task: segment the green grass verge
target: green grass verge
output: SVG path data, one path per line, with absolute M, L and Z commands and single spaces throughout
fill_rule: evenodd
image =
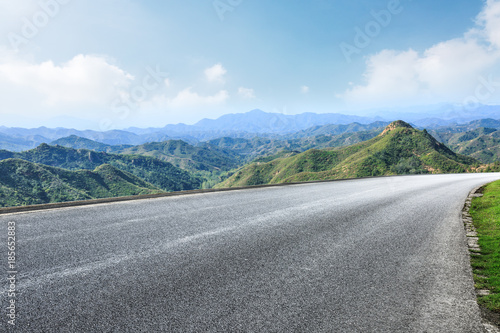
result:
M 491 294 L 486 296 L 478 296 L 478 303 L 495 312 L 500 313 L 500 181 L 488 184 L 483 191 L 483 197 L 473 198 L 470 212 L 477 230 L 481 251 L 481 255 L 471 253 L 471 260 L 476 288 L 490 290 Z

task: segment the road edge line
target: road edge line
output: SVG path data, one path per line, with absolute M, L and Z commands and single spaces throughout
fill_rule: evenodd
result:
M 421 176 L 413 174 L 414 175 L 395 175 L 377 176 L 361 177 L 357 178 L 335 179 L 310 181 L 272 184 L 253 185 L 249 186 L 211 189 L 201 189 L 180 191 L 166 192 L 154 194 L 104 198 L 85 200 L 63 202 L 21 206 L 7 207 L 0 207 L 0 215 L 37 211 L 62 208 L 75 207 L 109 203 L 160 198 L 166 197 L 220 192 L 272 187 L 321 183 L 344 181 L 349 181 L 366 179 Z M 429 174 L 428 176 L 434 175 L 437 176 L 447 175 L 447 173 L 442 174 Z
M 0 215 L 19 213 L 45 210 L 63 208 L 84 206 L 100 204 L 120 202 L 140 200 L 179 196 L 197 194 L 202 194 L 220 192 L 224 192 L 242 190 L 247 190 L 261 188 L 276 187 L 308 184 L 334 182 L 341 181 L 348 181 L 364 179 L 378 178 L 400 176 L 402 175 L 396 175 L 392 176 L 387 176 L 355 178 L 324 180 L 301 182 L 297 182 L 273 184 L 251 185 L 252 186 L 210 189 L 202 189 L 178 191 L 141 195 L 117 197 L 104 198 L 85 200 L 63 202 L 32 205 L 8 207 L 0 207 Z

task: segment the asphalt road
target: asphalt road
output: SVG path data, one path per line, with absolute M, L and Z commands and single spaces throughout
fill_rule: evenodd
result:
M 1 266 L 4 283 L 1 304 L 0 331 L 35 332 L 465 332 L 470 333 L 483 331 L 474 292 L 464 230 L 459 214 L 469 191 L 478 186 L 500 178 L 500 174 L 470 174 L 396 177 L 297 185 L 200 194 L 4 215 L 0 215 Z M 7 321 L 8 292 L 7 233 L 8 222 L 15 222 L 16 232 L 15 285 L 16 325 L 14 330 Z

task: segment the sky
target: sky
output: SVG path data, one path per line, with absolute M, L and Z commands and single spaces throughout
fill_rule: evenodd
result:
M 192 124 L 203 118 L 215 118 L 228 113 L 241 113 L 256 109 L 287 114 L 310 112 L 366 115 L 383 110 L 450 103 L 454 105 L 500 104 L 500 0 L 276 0 L 270 1 L 254 0 L 0 0 L 0 126 L 36 127 L 41 126 L 104 130 L 137 127 L 159 127 L 180 122 Z

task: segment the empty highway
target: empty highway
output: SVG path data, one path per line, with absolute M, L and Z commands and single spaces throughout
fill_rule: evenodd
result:
M 295 185 L 190 195 L 0 215 L 0 263 L 3 285 L 0 331 L 35 332 L 468 332 L 483 332 L 479 310 L 476 303 L 464 229 L 460 216 L 465 199 L 473 188 L 500 178 L 500 174 L 465 174 L 391 177 Z M 15 226 L 15 258 L 7 258 L 8 225 Z M 10 259 L 14 259 L 15 297 L 9 297 L 8 272 Z M 15 327 L 8 323 L 8 305 L 15 298 Z

